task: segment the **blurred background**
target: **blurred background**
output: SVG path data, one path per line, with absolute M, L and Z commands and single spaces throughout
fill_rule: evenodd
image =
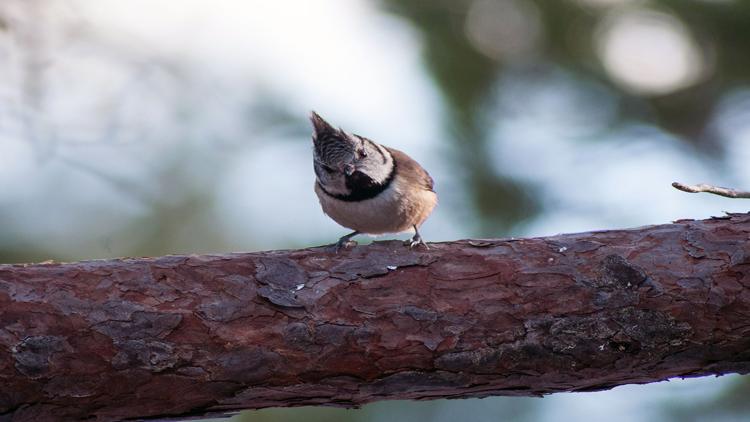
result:
M 749 189 L 750 177 L 750 2 L 743 0 L 393 0 L 242 1 L 216 0 L 0 0 L 0 263 L 296 248 L 332 242 L 347 231 L 323 216 L 314 193 L 308 113 L 312 109 L 346 129 L 408 152 L 434 176 L 441 203 L 421 231 L 428 241 L 476 237 L 531 236 L 662 223 L 681 218 L 702 218 L 728 211 L 748 212 L 748 202 L 678 192 L 669 186 L 672 181 L 711 183 Z M 728 376 L 617 388 L 609 392 L 555 395 L 544 399 L 501 398 L 423 402 L 382 402 L 356 410 L 309 408 L 248 411 L 235 419 L 247 421 L 437 421 L 680 420 L 748 420 L 750 383 L 746 377 Z

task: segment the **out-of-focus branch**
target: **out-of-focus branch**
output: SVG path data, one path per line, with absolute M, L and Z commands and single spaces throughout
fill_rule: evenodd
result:
M 703 192 L 731 198 L 750 198 L 750 192 L 746 191 L 742 191 L 730 188 L 722 187 L 706 184 L 688 185 L 678 182 L 673 182 L 672 186 L 677 189 L 685 192 L 694 193 L 698 193 Z

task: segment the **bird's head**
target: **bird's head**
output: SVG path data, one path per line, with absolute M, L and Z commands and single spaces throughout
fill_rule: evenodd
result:
M 333 127 L 320 116 L 313 111 L 310 118 L 314 129 L 312 137 L 314 149 L 314 168 L 316 176 L 321 185 L 330 193 L 337 195 L 349 195 L 358 189 L 365 189 L 384 183 L 390 177 L 393 167 L 393 161 L 390 153 L 382 146 L 363 137 Z

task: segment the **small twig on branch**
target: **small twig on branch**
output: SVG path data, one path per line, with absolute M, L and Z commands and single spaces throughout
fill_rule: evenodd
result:
M 688 185 L 673 181 L 672 186 L 677 189 L 685 192 L 694 193 L 704 192 L 731 198 L 750 198 L 750 192 L 746 191 L 742 191 L 734 189 L 710 185 L 708 184 Z

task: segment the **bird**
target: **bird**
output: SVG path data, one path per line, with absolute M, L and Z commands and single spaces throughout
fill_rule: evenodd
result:
M 336 251 L 356 245 L 352 238 L 360 234 L 377 235 L 389 233 L 399 233 L 414 230 L 414 236 L 403 243 L 413 248 L 420 245 L 429 250 L 418 229 L 430 215 L 438 202 L 433 179 L 423 167 L 404 152 L 385 146 L 365 137 L 335 128 L 313 110 L 309 115 L 313 128 L 313 165 L 316 178 L 314 189 L 324 213 L 340 225 L 354 231 L 338 239 L 335 245 Z

